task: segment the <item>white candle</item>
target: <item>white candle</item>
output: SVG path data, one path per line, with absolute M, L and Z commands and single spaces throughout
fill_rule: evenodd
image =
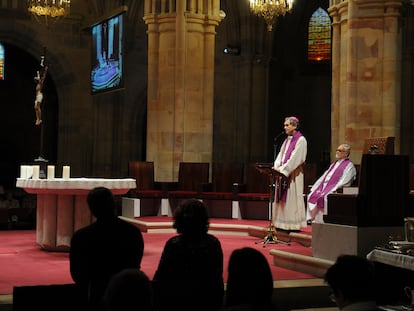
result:
M 25 179 L 27 179 L 29 177 L 28 174 L 29 173 L 28 170 L 28 166 L 24 165 L 21 165 L 20 168 L 20 178 Z
M 47 179 L 54 179 L 55 177 L 55 166 L 53 165 L 48 165 L 47 168 Z
M 33 172 L 33 166 L 30 165 L 31 166 L 27 165 L 29 166 L 26 166 L 26 177 L 24 178 L 28 179 L 32 178 Z
M 40 167 L 39 165 L 33 165 L 32 168 L 33 168 L 32 179 L 39 179 Z
M 62 178 L 65 179 L 69 179 L 70 177 L 70 166 L 63 166 L 62 174 Z

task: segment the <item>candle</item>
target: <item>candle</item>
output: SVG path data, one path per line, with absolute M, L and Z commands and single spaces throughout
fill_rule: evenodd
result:
M 54 179 L 55 177 L 55 166 L 53 165 L 48 165 L 47 168 L 47 179 Z
M 33 168 L 32 179 L 39 179 L 40 170 L 40 166 L 38 165 L 33 165 L 32 168 Z
M 29 177 L 29 172 L 32 173 L 29 170 L 27 165 L 21 165 L 20 168 L 20 178 L 25 179 L 29 178 L 30 176 Z
M 24 178 L 28 179 L 32 178 L 33 172 L 33 166 L 30 165 L 31 166 L 27 165 L 29 166 L 26 166 L 26 177 Z
M 64 179 L 69 179 L 70 177 L 70 166 L 63 166 L 62 177 Z

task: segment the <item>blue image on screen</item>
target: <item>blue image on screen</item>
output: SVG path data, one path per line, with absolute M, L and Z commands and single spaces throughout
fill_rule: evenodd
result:
M 92 26 L 92 59 L 91 82 L 91 87 L 92 93 L 96 93 L 104 91 L 111 90 L 122 87 L 122 61 L 123 39 L 123 14 L 119 14 Z

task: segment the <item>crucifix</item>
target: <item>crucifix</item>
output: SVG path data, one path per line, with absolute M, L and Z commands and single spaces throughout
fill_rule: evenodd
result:
M 43 145 L 44 127 L 43 129 L 44 122 L 42 119 L 42 107 L 41 107 L 43 100 L 43 88 L 48 69 L 48 66 L 45 64 L 46 60 L 46 48 L 44 48 L 44 52 L 40 59 L 40 66 L 39 71 L 38 69 L 34 78 L 36 85 L 35 90 L 36 92 L 34 104 L 34 108 L 36 117 L 35 126 L 40 127 L 40 144 L 39 157 L 33 160 L 40 165 L 40 178 L 45 178 L 45 168 L 48 161 L 43 156 Z

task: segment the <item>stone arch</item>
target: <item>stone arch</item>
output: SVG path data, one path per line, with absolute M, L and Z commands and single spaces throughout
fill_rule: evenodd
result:
M 11 44 L 25 51 L 35 58 L 37 58 L 44 53 L 45 46 L 41 44 L 39 40 L 36 40 L 36 32 L 30 28 L 22 24 L 14 24 L 12 28 L 3 28 L 0 32 L 0 40 L 6 43 Z M 54 82 L 57 92 L 59 98 L 62 98 L 61 94 L 60 86 L 67 84 L 70 79 L 66 78 L 74 75 L 74 74 L 65 55 L 61 54 L 58 55 L 46 47 L 48 62 L 52 64 L 49 69 L 49 74 Z
M 16 178 L 18 174 L 18 165 L 22 163 L 29 163 L 39 156 L 43 156 L 51 162 L 56 163 L 59 161 L 59 138 L 58 129 L 60 121 L 59 116 L 59 111 L 61 107 L 70 104 L 70 99 L 65 96 L 66 89 L 74 79 L 74 73 L 67 60 L 66 55 L 57 54 L 52 50 L 46 50 L 47 56 L 47 63 L 50 64 L 47 77 L 47 93 L 46 100 L 43 104 L 43 113 L 49 122 L 44 125 L 44 130 L 34 126 L 34 112 L 32 104 L 34 97 L 34 83 L 33 86 L 33 94 L 28 95 L 27 90 L 27 79 L 26 82 L 26 95 L 21 95 L 25 98 L 24 103 L 16 103 L 20 107 L 28 107 L 27 112 L 22 112 L 26 115 L 19 119 L 19 122 L 24 122 L 25 126 L 19 126 L 19 130 L 20 134 L 17 133 L 13 139 L 14 144 L 12 148 L 16 148 L 13 166 L 13 176 L 9 176 L 12 180 Z M 33 60 L 26 59 L 26 63 L 32 63 L 40 61 L 40 57 L 44 52 L 44 46 L 41 41 L 40 33 L 33 28 L 22 22 L 17 22 L 8 24 L 1 28 L 0 35 L 0 41 L 9 46 L 21 51 Z M 28 69 L 28 75 L 35 75 L 34 66 Z M 25 140 L 24 147 L 21 146 L 21 135 L 25 136 Z M 7 111 L 12 115 L 14 115 L 14 111 Z

